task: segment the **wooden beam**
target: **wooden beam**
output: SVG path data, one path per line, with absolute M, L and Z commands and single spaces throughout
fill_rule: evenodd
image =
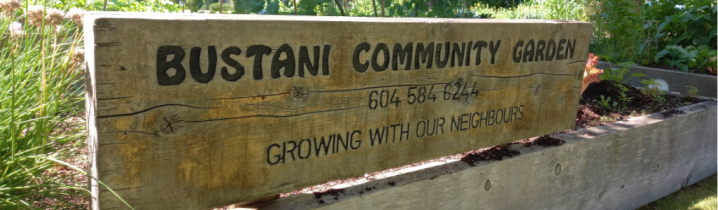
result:
M 405 19 L 301 17 L 242 15 L 155 15 L 139 13 L 90 13 L 87 17 L 88 81 L 87 90 L 88 140 L 93 147 L 94 174 L 137 209 L 204 209 L 261 198 L 327 181 L 357 176 L 365 173 L 573 128 L 585 60 L 592 30 L 590 23 L 546 20 Z M 94 187 L 100 208 L 124 208 L 119 200 L 99 187 Z

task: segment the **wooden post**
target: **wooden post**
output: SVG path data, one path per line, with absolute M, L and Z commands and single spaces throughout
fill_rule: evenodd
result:
M 225 0 L 219 0 L 219 13 L 222 14 L 223 12 L 223 1 Z

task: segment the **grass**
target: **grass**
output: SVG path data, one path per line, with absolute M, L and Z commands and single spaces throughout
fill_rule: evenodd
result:
M 0 18 L 0 85 L 3 89 L 0 93 L 0 209 L 33 209 L 50 207 L 75 209 L 82 208 L 76 197 L 87 192 L 84 183 L 76 182 L 74 171 L 68 171 L 58 164 L 57 159 L 78 161 L 80 147 L 84 148 L 84 129 L 80 118 L 71 123 L 72 116 L 81 116 L 76 105 L 82 98 L 82 92 L 77 84 L 82 78 L 82 66 L 76 56 L 81 45 L 82 35 L 76 24 L 69 21 L 62 21 L 53 25 L 50 19 L 43 18 L 50 10 L 46 7 L 41 6 L 39 12 L 29 12 L 30 1 L 25 1 L 20 9 L 12 12 L 5 8 Z M 21 28 L 10 29 L 14 22 L 22 24 Z M 24 22 L 19 21 L 23 16 Z
M 714 175 L 695 184 L 683 188 L 676 192 L 642 207 L 637 210 L 714 210 L 718 209 L 717 205 L 717 195 L 716 197 L 718 183 L 717 176 Z

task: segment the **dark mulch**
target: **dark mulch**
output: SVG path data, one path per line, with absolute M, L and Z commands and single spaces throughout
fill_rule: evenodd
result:
M 565 141 L 551 137 L 550 135 L 544 135 L 533 141 L 528 142 L 524 144 L 526 147 L 537 146 L 548 147 L 559 146 L 564 145 Z
M 510 157 L 514 157 L 516 155 L 520 154 L 520 152 L 515 150 L 511 150 L 505 147 L 492 147 L 488 149 L 481 151 L 472 151 L 465 154 L 466 155 L 459 160 L 466 163 L 471 166 L 476 166 L 475 162 L 483 161 L 488 162 L 491 160 L 502 160 L 504 156 Z
M 639 112 L 652 113 L 679 107 L 689 104 L 700 102 L 701 100 L 693 98 L 685 99 L 689 97 L 681 97 L 670 95 L 662 95 L 663 100 L 661 100 L 645 96 L 641 91 L 633 87 L 627 85 L 623 85 L 629 90 L 625 91 L 626 97 L 629 98 L 625 110 L 620 103 L 620 89 L 614 81 L 602 81 L 599 83 L 594 83 L 588 86 L 582 96 L 580 103 L 582 105 L 591 105 L 592 110 L 597 114 L 602 115 L 607 115 L 608 113 L 629 114 L 633 112 Z M 610 103 L 619 102 L 617 107 L 610 109 L 599 105 L 598 101 L 601 101 L 601 95 L 605 98 L 611 98 Z

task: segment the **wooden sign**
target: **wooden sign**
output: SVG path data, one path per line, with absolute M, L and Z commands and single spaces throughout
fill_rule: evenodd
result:
M 92 13 L 85 18 L 85 39 L 88 62 L 87 81 L 87 115 L 92 173 L 136 209 L 205 209 L 274 195 L 328 181 L 363 175 L 370 172 L 573 128 L 592 25 L 582 22 L 531 20 L 425 19 L 318 17 L 240 15 L 161 15 L 122 13 Z M 106 188 L 93 182 L 93 209 L 126 209 L 125 205 Z

